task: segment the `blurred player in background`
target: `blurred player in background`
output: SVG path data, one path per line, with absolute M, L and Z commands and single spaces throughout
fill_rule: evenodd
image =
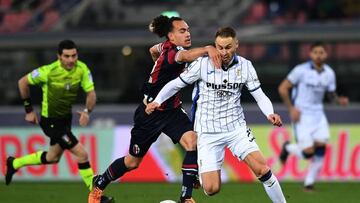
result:
M 326 147 L 329 137 L 329 129 L 328 122 L 323 109 L 323 99 L 326 92 L 331 100 L 345 107 L 349 102 L 347 97 L 336 96 L 336 79 L 335 74 L 329 65 L 325 64 L 327 57 L 327 53 L 324 44 L 320 42 L 315 42 L 311 47 L 309 55 L 311 60 L 307 62 L 298 65 L 288 74 L 287 78 L 283 80 L 278 89 L 280 95 L 284 103 L 288 108 L 293 126 L 295 137 L 297 143 L 290 144 L 288 140 L 284 144 L 280 156 L 280 161 L 285 164 L 289 154 L 293 154 L 300 158 L 307 159 L 312 159 L 309 169 L 304 182 L 305 191 L 312 191 L 317 176 L 322 166 Z M 291 100 L 289 93 L 292 89 Z
M 10 184 L 13 176 L 19 169 L 25 166 L 47 164 L 55 164 L 59 162 L 64 150 L 68 150 L 77 157 L 79 171 L 80 175 L 87 187 L 91 190 L 93 177 L 93 172 L 88 159 L 88 155 L 84 147 L 78 140 L 71 131 L 72 113 L 72 105 L 76 98 L 80 87 L 87 95 L 85 109 L 77 112 L 80 114 L 79 123 L 82 126 L 87 126 L 92 111 L 96 103 L 96 95 L 91 74 L 86 64 L 78 60 L 77 46 L 72 40 L 64 40 L 59 43 L 58 48 L 58 60 L 50 64 L 39 67 L 21 78 L 18 83 L 21 98 L 23 99 L 26 113 L 25 118 L 26 121 L 33 124 L 39 124 L 43 131 L 50 139 L 50 147 L 48 151 L 40 151 L 17 158 L 11 157 L 7 157 L 6 185 Z M 43 93 L 40 123 L 36 113 L 33 109 L 31 102 L 29 85 L 37 85 L 41 87 Z M 112 202 L 113 198 L 102 197 L 102 202 Z
M 151 115 L 155 109 L 160 107 L 163 102 L 176 93 L 182 88 L 190 84 L 195 83 L 194 96 L 193 101 L 196 106 L 194 128 L 198 135 L 198 159 L 200 178 L 205 193 L 210 196 L 214 195 L 220 191 L 221 183 L 221 168 L 224 161 L 225 147 L 228 147 L 237 158 L 243 160 L 251 169 L 258 178 L 263 184 L 266 192 L 272 201 L 277 203 L 286 202 L 279 183 L 277 179 L 272 173 L 265 160 L 250 130 L 247 126 L 244 116 L 242 107 L 240 103 L 241 91 L 244 85 L 245 85 L 255 99 L 262 112 L 273 125 L 278 126 L 282 124 L 280 116 L 274 113 L 272 104 L 268 97 L 262 91 L 255 69 L 250 61 L 236 54 L 238 43 L 234 29 L 227 27 L 218 30 L 215 36 L 215 45 L 217 50 L 221 53 L 222 61 L 222 69 L 215 69 L 208 56 L 201 57 L 189 65 L 189 66 L 181 75 L 164 86 L 153 102 L 147 105 L 146 112 Z
M 150 147 L 157 139 L 162 132 L 166 134 L 175 143 L 180 143 L 186 152 L 182 167 L 183 177 L 182 189 L 180 198 L 180 202 L 193 203 L 192 192 L 198 171 L 196 145 L 197 136 L 193 130 L 193 126 L 187 115 L 181 106 L 180 95 L 176 95 L 166 100 L 159 110 L 151 115 L 144 114 L 145 108 L 147 103 L 152 101 L 160 90 L 166 83 L 175 78 L 184 70 L 186 62 L 190 62 L 201 56 L 208 54 L 213 60 L 216 66 L 220 67 L 221 60 L 220 55 L 214 47 L 210 46 L 185 50 L 191 46 L 191 40 L 189 27 L 185 21 L 178 17 L 172 17 L 160 16 L 155 18 L 149 26 L 151 32 L 155 33 L 160 37 L 166 37 L 166 41 L 150 48 L 150 52 L 155 63 L 151 72 L 149 80 L 144 86 L 143 91 L 144 95 L 144 99 L 135 111 L 134 120 L 134 126 L 131 132 L 131 137 L 129 149 L 129 154 L 114 161 L 103 174 L 96 177 L 94 182 L 94 186 L 88 198 L 88 203 L 98 203 L 103 191 L 110 182 L 116 180 L 121 177 L 127 172 L 136 169 L 140 164 Z

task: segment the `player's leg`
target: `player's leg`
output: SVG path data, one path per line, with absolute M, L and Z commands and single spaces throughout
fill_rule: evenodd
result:
M 324 114 L 319 121 L 319 125 L 317 129 L 313 134 L 315 140 L 314 155 L 310 163 L 307 174 L 305 179 L 304 184 L 305 191 L 312 191 L 314 187 L 313 186 L 320 171 L 323 165 L 324 158 L 326 150 L 326 144 L 328 140 L 330 135 L 327 120 Z
M 168 118 L 166 124 L 163 129 L 163 132 L 172 139 L 173 143 L 177 143 L 179 142 L 186 152 L 182 165 L 182 170 L 183 178 L 180 197 L 180 202 L 190 202 L 194 201 L 192 198 L 192 193 L 194 184 L 196 184 L 198 172 L 197 159 L 197 153 L 196 149 L 197 141 L 197 136 L 193 129 L 192 124 L 185 112 L 180 108 L 165 113 Z
M 143 158 L 146 154 L 150 147 L 157 139 L 161 132 L 160 129 L 164 126 L 158 124 L 162 122 L 162 114 L 156 111 L 150 115 L 145 114 L 145 105 L 141 104 L 137 109 L 134 116 L 134 126 L 131 132 L 131 137 L 129 149 L 129 154 L 123 157 L 119 158 L 112 162 L 104 173 L 100 175 L 95 176 L 93 183 L 93 187 L 88 197 L 88 203 L 100 203 L 100 198 L 103 193 L 105 189 L 111 182 L 116 180 L 121 177 L 126 173 L 137 168 L 140 164 Z M 155 121 L 157 124 L 154 124 Z
M 89 161 L 88 154 L 85 149 L 83 145 L 81 143 L 77 143 L 75 146 L 69 149 L 71 153 L 75 155 L 76 156 L 78 165 L 79 173 L 80 176 L 88 189 L 91 190 L 93 177 L 94 177 L 94 174 Z
M 42 117 L 40 123 L 40 125 L 45 134 L 49 137 L 50 137 L 50 147 L 48 152 L 46 151 L 39 151 L 20 157 L 17 158 L 9 156 L 6 161 L 7 170 L 6 171 L 5 180 L 6 186 L 10 184 L 13 176 L 16 172 L 16 171 L 22 167 L 32 165 L 49 164 L 58 162 L 62 154 L 63 150 L 56 142 L 52 137 L 57 132 L 51 124 L 47 118 Z
M 180 199 L 183 203 L 187 199 L 191 199 L 192 197 L 192 192 L 194 185 L 197 180 L 198 173 L 197 158 L 196 143 L 197 137 L 195 132 L 193 131 L 188 131 L 183 134 L 183 135 L 180 140 L 180 143 L 185 150 L 186 152 L 182 165 L 182 172 L 183 176 L 182 187 L 180 198 Z
M 225 149 L 226 143 L 227 133 L 221 133 L 223 134 L 215 133 L 210 134 L 202 133 L 198 133 L 198 161 L 200 177 L 200 181 L 206 195 L 212 196 L 220 192 L 221 186 L 221 168 L 224 160 L 225 154 Z
M 293 133 L 296 139 L 296 143 L 291 143 L 287 141 L 283 144 L 281 152 L 279 158 L 282 164 L 285 164 L 287 159 L 290 154 L 292 154 L 301 159 L 311 159 L 314 154 L 314 140 L 312 136 L 313 127 L 315 124 L 312 117 L 308 115 L 302 115 L 299 122 L 293 124 Z
M 241 125 L 233 132 L 231 139 L 228 145 L 229 149 L 232 151 L 233 155 L 239 159 L 244 161 L 263 184 L 265 190 L 269 197 L 273 202 L 280 203 L 286 202 L 286 201 L 277 178 L 273 175 L 270 169 L 267 165 L 265 159 L 261 153 L 257 144 L 254 138 L 250 129 L 245 125 Z
M 33 165 L 48 164 L 57 163 L 59 160 L 63 151 L 59 145 L 55 143 L 55 145 L 50 146 L 49 151 L 40 151 L 20 157 L 16 158 L 10 156 L 7 159 L 6 165 L 7 167 L 5 178 L 6 185 L 10 185 L 13 176 L 21 167 Z
M 282 203 L 286 202 L 285 198 L 282 191 L 281 187 L 276 177 L 271 171 L 269 167 L 267 166 L 266 161 L 262 154 L 258 151 L 255 151 L 250 153 L 246 156 L 244 160 L 245 162 L 251 169 L 261 182 L 262 182 L 266 192 L 271 200 L 275 203 Z

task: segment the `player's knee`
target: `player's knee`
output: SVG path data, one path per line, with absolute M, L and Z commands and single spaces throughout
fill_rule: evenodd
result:
M 270 169 L 266 164 L 262 164 L 264 165 L 259 165 L 256 169 L 255 167 L 254 173 L 256 177 L 261 177 L 266 174 L 267 174 Z
M 196 150 L 197 142 L 197 136 L 195 132 L 191 131 L 187 132 L 182 136 L 182 137 L 180 141 L 183 147 L 186 151 L 191 151 Z
M 47 157 L 47 162 L 50 164 L 55 164 L 59 162 L 61 157 L 59 156 L 56 156 L 52 157 Z
M 220 192 L 220 185 L 214 184 L 210 184 L 206 185 L 203 185 L 204 193 L 209 196 L 212 196 Z
M 141 160 L 131 160 L 127 162 L 126 161 L 125 165 L 128 170 L 133 170 L 139 167 L 139 166 L 141 162 Z

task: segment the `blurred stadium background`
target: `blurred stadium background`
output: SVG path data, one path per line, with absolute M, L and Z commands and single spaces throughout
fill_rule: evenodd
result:
M 74 130 L 88 149 L 95 171 L 102 172 L 113 159 L 126 153 L 132 121 L 132 115 L 137 103 L 143 99 L 139 89 L 147 78 L 153 64 L 148 51 L 150 46 L 161 41 L 147 29 L 150 20 L 165 11 L 178 13 L 190 24 L 193 46 L 212 44 L 215 30 L 221 26 L 232 26 L 236 28 L 240 45 L 238 53 L 253 61 L 264 90 L 274 103 L 276 109 L 283 117 L 287 125 L 275 129 L 268 125 L 249 95 L 245 90 L 243 99 L 246 117 L 269 164 L 284 183 L 284 190 L 290 202 L 358 202 L 354 191 L 359 190 L 360 170 L 360 90 L 360 1 L 354 0 L 158 0 L 0 0 L 0 160 L 0 169 L 4 174 L 5 168 L 4 161 L 8 155 L 21 155 L 41 149 L 46 149 L 48 142 L 39 128 L 26 124 L 23 119 L 24 113 L 16 82 L 20 77 L 43 64 L 47 64 L 56 59 L 56 50 L 58 42 L 63 39 L 72 39 L 79 45 L 79 59 L 87 63 L 92 72 L 98 97 L 98 104 L 92 116 L 91 126 L 84 128 L 77 127 L 77 116 L 74 117 Z M 338 93 L 349 96 L 352 105 L 344 109 L 328 104 L 326 110 L 331 127 L 332 138 L 326 156 L 326 162 L 319 178 L 324 182 L 319 188 L 324 190 L 311 196 L 303 196 L 301 184 L 307 164 L 293 157 L 284 168 L 279 165 L 277 158 L 283 140 L 292 136 L 286 109 L 281 103 L 276 87 L 295 64 L 306 60 L 310 43 L 319 40 L 326 42 L 329 54 L 328 62 L 337 73 Z M 78 180 L 76 161 L 67 152 L 58 166 L 35 166 L 22 169 L 15 177 L 15 183 L 10 187 L 0 186 L 0 202 L 85 202 L 86 191 Z M 176 198 L 179 188 L 175 183 L 180 180 L 182 152 L 178 146 L 173 146 L 164 135 L 151 149 L 140 169 L 125 176 L 121 181 L 135 182 L 116 190 L 117 184 L 110 189 L 118 200 L 130 202 L 157 202 L 162 199 Z M 256 199 L 261 186 L 257 184 L 239 186 L 238 182 L 257 182 L 255 178 L 243 164 L 238 164 L 227 152 L 223 175 L 225 183 L 223 194 L 210 201 L 197 191 L 199 202 L 267 202 L 266 196 L 261 200 Z M 149 187 L 149 193 L 143 196 L 125 192 L 128 188 L 147 187 L 143 182 L 160 182 Z M 34 87 L 31 91 L 34 105 L 40 105 L 41 91 Z M 189 108 L 191 87 L 183 92 L 184 107 Z M 72 191 L 65 201 L 56 191 L 67 187 Z M 83 109 L 84 95 L 81 95 L 74 110 Z M 37 188 L 38 194 L 35 199 L 31 199 L 32 188 Z M 254 198 L 242 199 L 246 194 L 253 194 Z M 168 193 L 162 193 L 167 187 Z

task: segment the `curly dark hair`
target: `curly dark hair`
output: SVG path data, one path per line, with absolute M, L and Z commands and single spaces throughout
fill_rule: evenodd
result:
M 183 20 L 182 18 L 178 17 L 172 17 L 170 18 L 166 16 L 160 15 L 152 20 L 152 21 L 149 25 L 149 30 L 153 33 L 159 36 L 160 38 L 166 36 L 167 38 L 167 34 L 172 31 L 173 27 L 172 25 L 173 21 L 179 21 Z

